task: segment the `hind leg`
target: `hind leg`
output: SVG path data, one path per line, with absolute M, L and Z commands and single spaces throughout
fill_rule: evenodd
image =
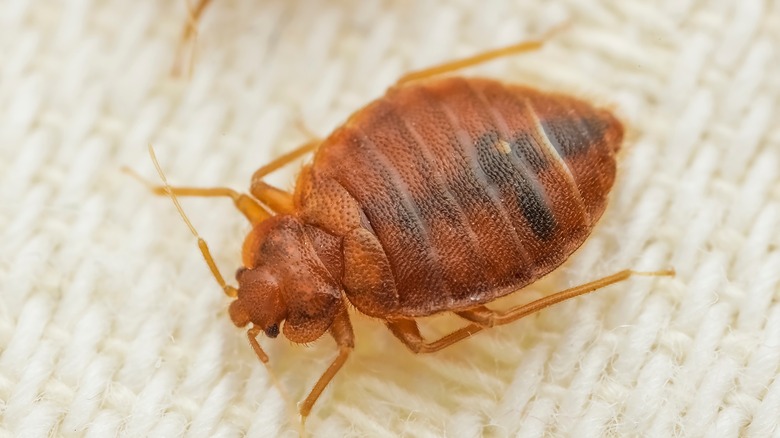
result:
M 627 279 L 633 275 L 654 276 L 674 276 L 674 271 L 641 272 L 629 270 L 624 270 L 612 275 L 578 286 L 557 293 L 505 311 L 495 311 L 483 306 L 479 306 L 468 310 L 455 312 L 456 314 L 473 323 L 450 333 L 435 341 L 430 342 L 425 340 L 422 336 L 415 321 L 411 319 L 399 319 L 386 321 L 386 325 L 397 338 L 415 353 L 428 353 L 440 350 L 467 338 L 476 333 L 486 328 L 510 323 L 550 306 L 575 297 L 592 292 L 607 286 Z
M 492 310 L 482 306 L 455 313 L 463 318 L 486 328 L 510 323 L 550 306 L 572 298 L 592 292 L 612 284 L 626 280 L 633 275 L 650 276 L 674 276 L 674 270 L 647 272 L 642 272 L 630 270 L 623 270 L 615 274 L 547 296 L 529 303 L 503 311 Z

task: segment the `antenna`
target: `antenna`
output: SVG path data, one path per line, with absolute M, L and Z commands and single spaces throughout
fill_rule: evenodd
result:
M 151 144 L 148 144 L 148 150 L 153 163 L 163 184 L 164 190 L 170 197 L 179 213 L 181 217 L 197 240 L 199 248 L 212 274 L 217 282 L 223 290 L 225 294 L 232 298 L 237 297 L 237 291 L 234 287 L 227 284 L 215 263 L 206 242 L 197 232 L 181 206 L 173 190 L 169 184 L 161 167 L 157 159 Z

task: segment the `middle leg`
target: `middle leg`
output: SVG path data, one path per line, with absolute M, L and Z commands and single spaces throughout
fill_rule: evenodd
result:
M 263 166 L 252 174 L 250 186 L 250 193 L 273 211 L 280 214 L 290 214 L 294 212 L 294 202 L 292 193 L 282 190 L 267 183 L 263 179 L 265 176 L 310 152 L 314 151 L 320 144 L 322 140 L 316 139 L 306 143 L 294 150 L 277 158 L 271 162 Z
M 546 41 L 550 39 L 554 34 L 559 32 L 568 24 L 565 23 L 552 28 L 539 39 L 523 41 L 512 45 L 496 49 L 485 51 L 469 57 L 453 60 L 429 67 L 421 70 L 413 71 L 404 75 L 396 82 L 395 86 L 399 86 L 414 81 L 424 79 L 442 74 L 456 71 L 465 68 L 481 64 L 496 59 L 536 50 L 540 49 Z

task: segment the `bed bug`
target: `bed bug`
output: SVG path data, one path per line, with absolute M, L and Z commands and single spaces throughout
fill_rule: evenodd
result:
M 340 351 L 299 407 L 304 420 L 321 394 L 353 351 L 354 339 L 347 303 L 362 313 L 383 321 L 395 337 L 415 353 L 435 352 L 493 326 L 507 324 L 549 306 L 626 279 L 633 275 L 673 275 L 672 271 L 642 272 L 627 270 L 506 310 L 492 310 L 485 305 L 532 283 L 562 264 L 586 239 L 604 211 L 616 172 L 616 157 L 623 142 L 623 125 L 610 111 L 574 97 L 488 79 L 453 76 L 444 74 L 508 55 L 540 48 L 544 37 L 404 75 L 386 94 L 358 111 L 324 140 L 314 140 L 260 168 L 253 174 L 248 195 L 226 188 L 170 187 L 149 148 L 164 185 L 151 188 L 156 194 L 171 196 L 185 222 L 189 223 L 175 196 L 229 197 L 253 225 L 242 247 L 243 266 L 236 271 L 237 289 L 224 281 L 204 241 L 189 225 L 214 276 L 231 301 L 229 315 L 237 327 L 248 327 L 248 339 L 260 361 L 269 362 L 257 339 L 260 332 L 273 339 L 281 333 L 295 343 L 310 343 L 328 332 L 334 339 Z M 468 321 L 463 327 L 433 342 L 426 341 L 418 329 L 417 318 L 449 311 Z M 314 150 L 313 161 L 302 168 L 292 194 L 263 182 L 267 174 Z

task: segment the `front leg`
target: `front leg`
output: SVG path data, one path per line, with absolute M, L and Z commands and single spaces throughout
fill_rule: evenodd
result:
M 257 225 L 271 216 L 269 212 L 250 197 L 227 187 L 212 187 L 208 188 L 194 187 L 171 187 L 167 182 L 162 173 L 164 185 L 156 185 L 141 176 L 131 169 L 127 168 L 123 168 L 124 171 L 149 188 L 155 195 L 162 196 L 170 196 L 181 197 L 185 196 L 196 197 L 228 197 L 232 199 L 237 209 L 249 220 L 252 225 Z M 157 167 L 156 158 L 152 157 Z
M 304 401 L 301 403 L 300 408 L 301 421 L 304 422 L 311 410 L 323 391 L 345 363 L 354 348 L 354 334 L 346 307 L 343 307 L 341 311 L 336 317 L 329 331 L 339 347 L 339 354 L 318 380 Z

